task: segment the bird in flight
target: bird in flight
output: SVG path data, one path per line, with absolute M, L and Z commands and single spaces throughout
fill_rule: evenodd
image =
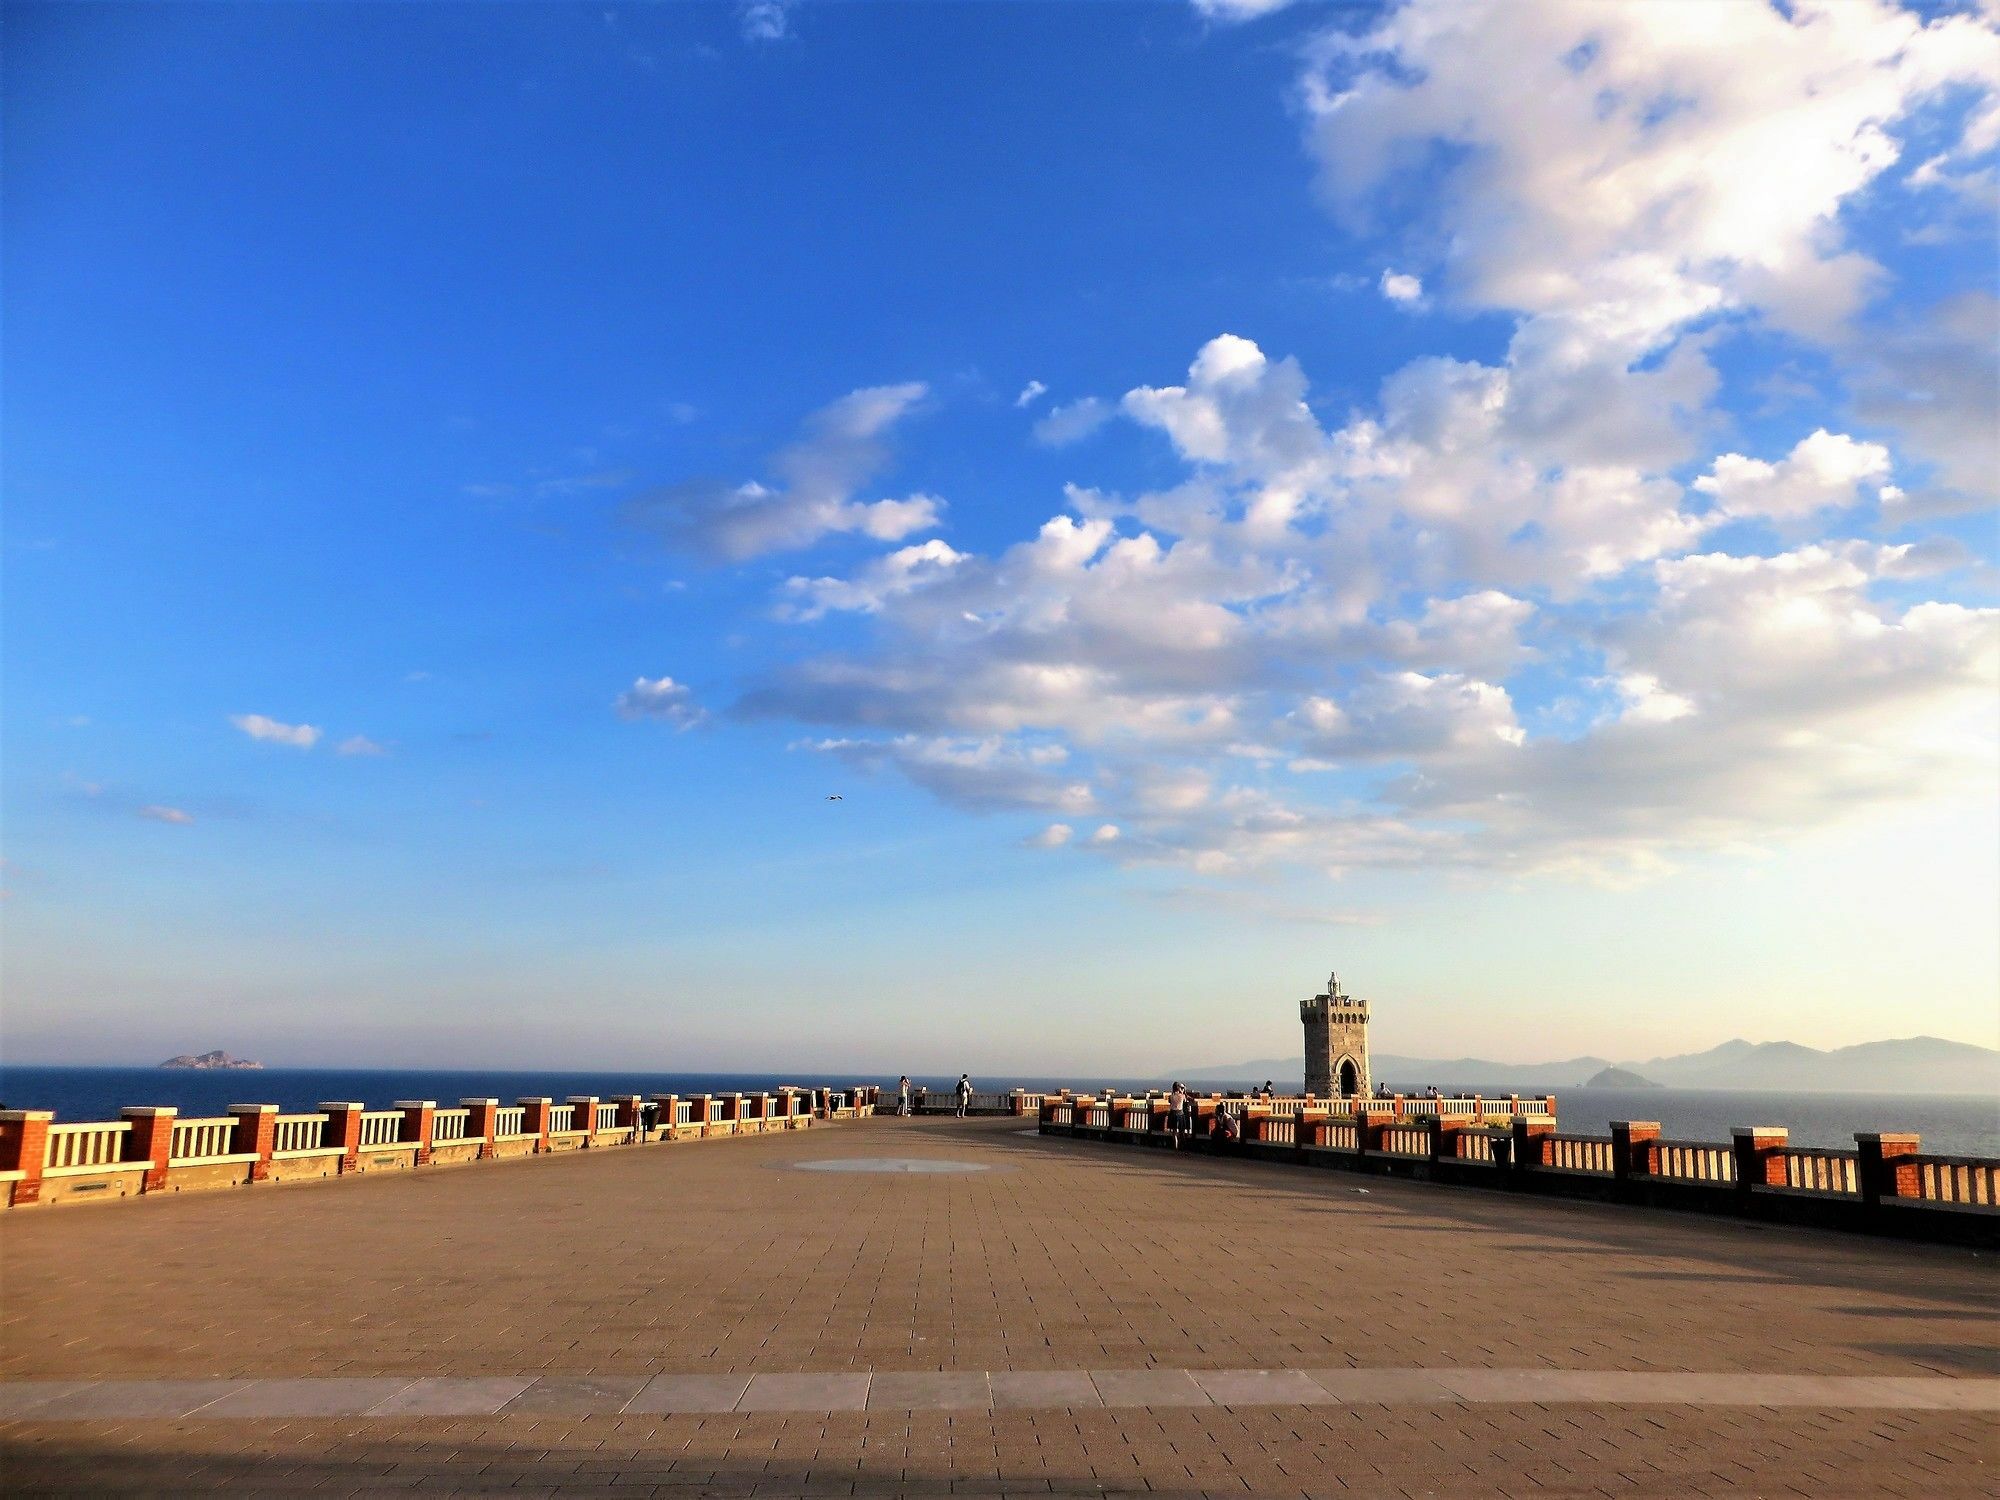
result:
M 839 794 L 832 794 L 827 796 L 825 800 L 832 801 L 837 801 L 844 800 L 843 796 Z

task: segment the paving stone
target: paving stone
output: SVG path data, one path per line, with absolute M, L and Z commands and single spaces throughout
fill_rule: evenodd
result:
M 863 1409 L 867 1403 L 870 1380 L 867 1374 L 773 1373 L 754 1375 L 734 1410 L 745 1412 L 821 1412 Z
M 48 1419 L 75 1420 L 87 1418 L 137 1419 L 183 1417 L 241 1388 L 243 1382 L 220 1379 L 163 1379 L 97 1382 L 65 1395 L 37 1409 L 35 1415 Z
M 1287 1370 L 1194 1370 L 1191 1376 L 1210 1399 L 1218 1405 L 1269 1405 L 1314 1404 L 1328 1399 L 1325 1390 L 1303 1372 Z
M 990 1371 L 988 1378 L 993 1406 L 997 1409 L 1096 1407 L 1104 1404 L 1087 1371 Z
M 961 1410 L 984 1410 L 993 1404 L 987 1377 L 983 1372 L 876 1372 L 870 1378 L 866 1399 L 867 1409 L 888 1411 L 938 1409 Z
M 422 1377 L 367 1409 L 367 1414 L 379 1416 L 428 1415 L 435 1416 L 487 1416 L 499 1411 L 533 1383 L 530 1379 L 514 1377 L 465 1377 Z
M 1089 1373 L 1104 1405 L 1108 1407 L 1181 1407 L 1210 1405 L 1210 1398 L 1184 1369 L 1137 1369 L 1133 1370 L 1094 1370 Z
M 196 1414 L 205 1420 L 242 1417 L 296 1417 L 364 1413 L 413 1384 L 409 1377 L 325 1377 L 259 1380 L 246 1384 L 204 1407 Z
M 537 1379 L 499 1410 L 509 1415 L 572 1412 L 621 1413 L 653 1377 L 638 1375 L 622 1377 L 582 1376 L 545 1376 Z

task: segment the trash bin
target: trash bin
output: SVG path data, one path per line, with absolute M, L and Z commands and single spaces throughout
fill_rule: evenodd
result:
M 1494 1166 L 1505 1169 L 1511 1165 L 1513 1144 L 1512 1134 L 1495 1134 L 1491 1139 L 1491 1149 Z

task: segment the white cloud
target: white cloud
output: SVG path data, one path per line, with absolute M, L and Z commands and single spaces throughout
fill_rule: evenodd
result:
M 739 33 L 745 41 L 754 43 L 780 41 L 791 35 L 788 0 L 749 0 L 738 8 Z
M 1037 833 L 1026 838 L 1023 842 L 1031 847 L 1050 849 L 1062 847 L 1068 844 L 1072 839 L 1074 831 L 1071 825 L 1053 822 Z
M 180 826 L 192 825 L 195 821 L 193 815 L 176 807 L 155 804 L 140 807 L 137 814 L 140 818 Z
M 1230 332 L 1203 344 L 1176 383 L 1134 384 L 1115 411 L 1160 436 L 1178 471 L 1139 495 L 1079 484 L 1035 533 L 979 551 L 925 541 L 783 586 L 779 612 L 804 625 L 839 612 L 842 650 L 804 654 L 750 685 L 740 711 L 831 726 L 812 748 L 907 778 L 955 806 L 1060 817 L 1042 831 L 1124 862 L 1243 877 L 1283 865 L 1332 875 L 1372 867 L 1632 875 L 1693 852 L 1780 840 L 1860 811 L 1958 795 L 1992 773 L 1999 616 L 1925 588 L 1969 562 L 1967 548 L 1916 523 L 1993 488 L 1992 298 L 1979 295 L 1870 323 L 1858 314 L 1886 274 L 1856 249 L 1858 199 L 1893 176 L 1912 116 L 1961 86 L 1982 98 L 1922 120 L 1956 177 L 1974 173 L 2000 67 L 1991 25 L 1970 15 L 1923 18 L 1871 1 L 1705 7 L 1700 28 L 1669 6 L 1411 0 L 1363 35 L 1330 33 L 1316 44 L 1306 81 L 1313 140 L 1328 192 L 1359 226 L 1419 210 L 1407 241 L 1368 252 L 1425 272 L 1382 271 L 1384 298 L 1512 315 L 1504 353 L 1416 359 L 1333 411 L 1297 361 Z M 1813 341 L 1838 368 L 1815 388 L 1853 390 L 1856 427 L 1919 450 L 1843 435 L 1834 421 L 1770 460 L 1724 450 L 1715 352 L 1749 322 Z M 1798 538 L 1875 493 L 1896 545 Z M 1776 521 L 1791 550 L 1765 557 L 1716 551 L 1725 521 Z M 1089 399 L 1047 412 L 1038 432 L 1080 410 L 1079 432 L 1113 410 Z M 1214 3 L 1204 13 L 1237 20 L 1254 7 Z
M 855 494 L 889 459 L 884 436 L 928 393 L 925 384 L 914 383 L 858 389 L 811 415 L 801 438 L 774 456 L 769 465 L 778 482 L 693 480 L 674 484 L 636 498 L 626 506 L 626 517 L 673 545 L 719 561 L 740 561 L 766 553 L 803 547 L 832 534 L 861 534 L 879 541 L 893 541 L 936 526 L 944 504 L 936 497 L 919 494 L 900 499 L 856 500 Z
M 1205 18 L 1230 23 L 1252 20 L 1287 8 L 1294 0 L 1191 0 L 1194 10 Z
M 1079 441 L 1095 432 L 1111 418 L 1114 409 L 1098 397 L 1086 396 L 1072 402 L 1054 407 L 1034 424 L 1033 433 L 1037 441 L 1047 446 L 1065 446 Z
M 1774 464 L 1730 452 L 1717 457 L 1708 473 L 1694 481 L 1694 488 L 1713 497 L 1719 509 L 1727 516 L 1761 516 L 1784 520 L 1805 517 L 1821 509 L 1856 504 L 1862 484 L 1887 480 L 1891 465 L 1886 447 L 1819 429 L 1799 442 L 1786 458 Z
M 980 739 L 905 734 L 888 740 L 830 739 L 807 743 L 803 748 L 837 756 L 850 765 L 870 772 L 893 768 L 948 803 L 973 811 L 1051 811 L 1074 815 L 1091 812 L 1097 801 L 1089 784 L 1068 769 L 1068 751 L 1059 745 L 993 736 Z
M 337 753 L 344 756 L 384 756 L 389 752 L 386 747 L 364 735 L 357 734 L 344 739 L 337 747 Z
M 1414 274 L 1400 273 L 1385 269 L 1380 279 L 1379 286 L 1381 293 L 1387 300 L 1402 305 L 1414 305 L 1423 299 L 1423 285 L 1421 279 Z
M 708 717 L 695 701 L 690 688 L 668 676 L 648 680 L 642 676 L 636 679 L 633 686 L 615 700 L 614 706 L 621 717 L 630 720 L 650 720 L 664 723 L 683 731 L 700 724 Z
M 791 577 L 784 586 L 789 600 L 780 608 L 781 617 L 805 621 L 817 619 L 831 611 L 878 612 L 888 600 L 915 590 L 943 577 L 967 558 L 937 538 L 870 560 L 847 579 Z
M 2000 78 L 2000 51 L 1989 23 L 1969 14 L 1927 19 L 1879 0 L 1803 0 L 1785 10 L 1761 2 L 1706 6 L 1693 26 L 1680 8 L 1557 0 L 1526 7 L 1486 0 L 1410 0 L 1369 33 L 1326 32 L 1306 81 L 1313 140 L 1329 194 L 1349 214 L 1364 215 L 1382 190 L 1406 189 L 1403 207 L 1433 211 L 1449 239 L 1448 280 L 1460 299 L 1560 321 L 1570 336 L 1636 356 L 1707 313 L 1753 305 L 1782 325 L 1822 335 L 1852 310 L 1877 269 L 1842 241 L 1840 206 L 1898 161 L 1894 129 L 1914 108 L 1955 84 L 1990 90 Z
M 301 749 L 311 749 L 322 736 L 322 730 L 316 726 L 287 724 L 260 714 L 231 715 L 229 722 L 252 739 L 264 742 L 282 744 Z
M 1030 379 L 1014 400 L 1015 408 L 1026 408 L 1034 403 L 1047 392 L 1048 387 L 1042 381 Z

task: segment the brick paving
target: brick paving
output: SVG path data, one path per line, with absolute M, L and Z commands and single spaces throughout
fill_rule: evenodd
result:
M 966 1383 L 907 1382 L 913 1410 L 559 1410 L 459 1416 L 413 1404 L 406 1415 L 260 1415 L 256 1388 L 228 1388 L 240 1416 L 13 1419 L 0 1424 L 7 1490 L 507 1488 L 686 1495 L 893 1494 L 1988 1493 L 1996 1445 L 1991 1412 L 1760 1404 L 1754 1387 L 1718 1406 L 1579 1398 L 1572 1373 L 1538 1388 L 1456 1386 L 1444 1399 L 1396 1394 L 1395 1379 L 1464 1382 L 1480 1370 L 1963 1378 L 2000 1373 L 1990 1263 L 1970 1253 L 1643 1211 L 1344 1177 L 1024 1137 L 1019 1121 L 876 1121 L 829 1130 L 12 1213 L 0 1219 L 0 1381 L 173 1381 L 486 1377 L 511 1402 L 561 1375 L 586 1409 L 662 1375 L 715 1377 L 716 1390 L 779 1389 L 778 1376 L 986 1374 L 991 1409 L 965 1406 Z M 1014 1406 L 1019 1374 L 1099 1372 L 1145 1384 L 1144 1372 L 1216 1387 L 1214 1405 Z M 942 1157 L 1006 1170 L 944 1174 L 794 1172 L 808 1159 Z M 1356 1387 L 1309 1405 L 1291 1371 L 1338 1387 L 1343 1370 Z

